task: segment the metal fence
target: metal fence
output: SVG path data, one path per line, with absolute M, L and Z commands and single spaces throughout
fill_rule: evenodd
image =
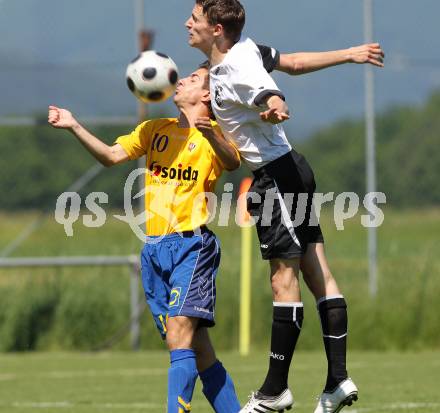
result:
M 138 350 L 140 346 L 140 316 L 142 308 L 139 298 L 139 272 L 140 270 L 139 257 L 135 255 L 127 256 L 106 256 L 48 257 L 31 257 L 9 258 L 0 258 L 0 268 L 12 269 L 19 268 L 54 267 L 77 267 L 81 266 L 85 267 L 108 266 L 128 266 L 130 269 L 130 299 L 131 313 L 130 324 L 131 344 L 132 350 Z

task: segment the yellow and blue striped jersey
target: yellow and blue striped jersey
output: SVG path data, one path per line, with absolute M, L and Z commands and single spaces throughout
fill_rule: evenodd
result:
M 210 144 L 196 128 L 179 128 L 177 118 L 167 118 L 146 121 L 139 125 L 132 133 L 118 138 L 116 142 L 123 147 L 130 159 L 134 160 L 146 154 L 145 195 L 146 225 L 146 236 L 159 236 L 176 232 L 192 230 L 206 223 L 209 217 L 208 204 L 205 194 L 214 192 L 215 185 L 223 170 L 220 162 Z M 215 128 L 219 127 L 214 123 Z

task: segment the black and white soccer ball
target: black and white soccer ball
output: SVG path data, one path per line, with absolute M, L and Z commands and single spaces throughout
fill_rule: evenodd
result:
M 171 96 L 175 90 L 179 76 L 177 66 L 173 60 L 168 56 L 153 50 L 143 52 L 134 59 L 128 66 L 126 72 L 126 78 L 128 87 L 133 94 L 145 103 L 153 103 L 165 100 Z

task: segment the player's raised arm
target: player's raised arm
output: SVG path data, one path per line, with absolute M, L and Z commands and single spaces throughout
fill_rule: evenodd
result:
M 209 142 L 224 169 L 230 171 L 237 169 L 240 165 L 240 159 L 237 150 L 228 142 L 225 139 L 219 130 L 215 130 L 212 125 L 211 121 L 209 117 L 200 117 L 195 121 L 195 125 L 198 129 Z
M 109 167 L 129 160 L 129 157 L 121 145 L 117 144 L 110 146 L 103 142 L 84 128 L 75 118 L 70 111 L 54 106 L 49 106 L 48 115 L 48 123 L 55 128 L 65 129 L 73 133 L 83 146 L 102 164 L 107 167 Z
M 278 62 L 274 69 L 293 75 L 299 75 L 308 73 L 334 66 L 347 63 L 370 64 L 379 67 L 385 66 L 383 62 L 385 55 L 379 43 L 371 43 L 340 50 L 323 52 L 302 52 L 287 54 L 280 54 Z

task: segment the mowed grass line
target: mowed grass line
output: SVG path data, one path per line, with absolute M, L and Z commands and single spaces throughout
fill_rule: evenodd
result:
M 168 357 L 167 352 L 113 353 L 92 354 L 68 353 L 36 353 L 5 355 L 0 356 L 0 413 L 24 413 L 34 411 L 49 413 L 58 412 L 72 413 L 123 412 L 137 413 L 146 412 L 165 412 Z M 350 352 L 350 373 L 360 388 L 360 399 L 352 408 L 346 408 L 344 412 L 410 412 L 415 413 L 440 412 L 440 396 L 438 390 L 440 359 L 438 352 L 400 353 L 393 352 L 385 353 Z M 298 352 L 294 357 L 290 380 L 296 401 L 295 412 L 302 413 L 313 412 L 316 401 L 314 397 L 320 393 L 325 375 L 325 360 L 323 352 Z M 262 351 L 243 358 L 234 353 L 222 353 L 220 358 L 233 376 L 240 400 L 245 403 L 249 391 L 260 385 L 266 370 L 267 358 Z M 193 400 L 193 411 L 197 413 L 213 412 L 204 398 L 198 381 Z

